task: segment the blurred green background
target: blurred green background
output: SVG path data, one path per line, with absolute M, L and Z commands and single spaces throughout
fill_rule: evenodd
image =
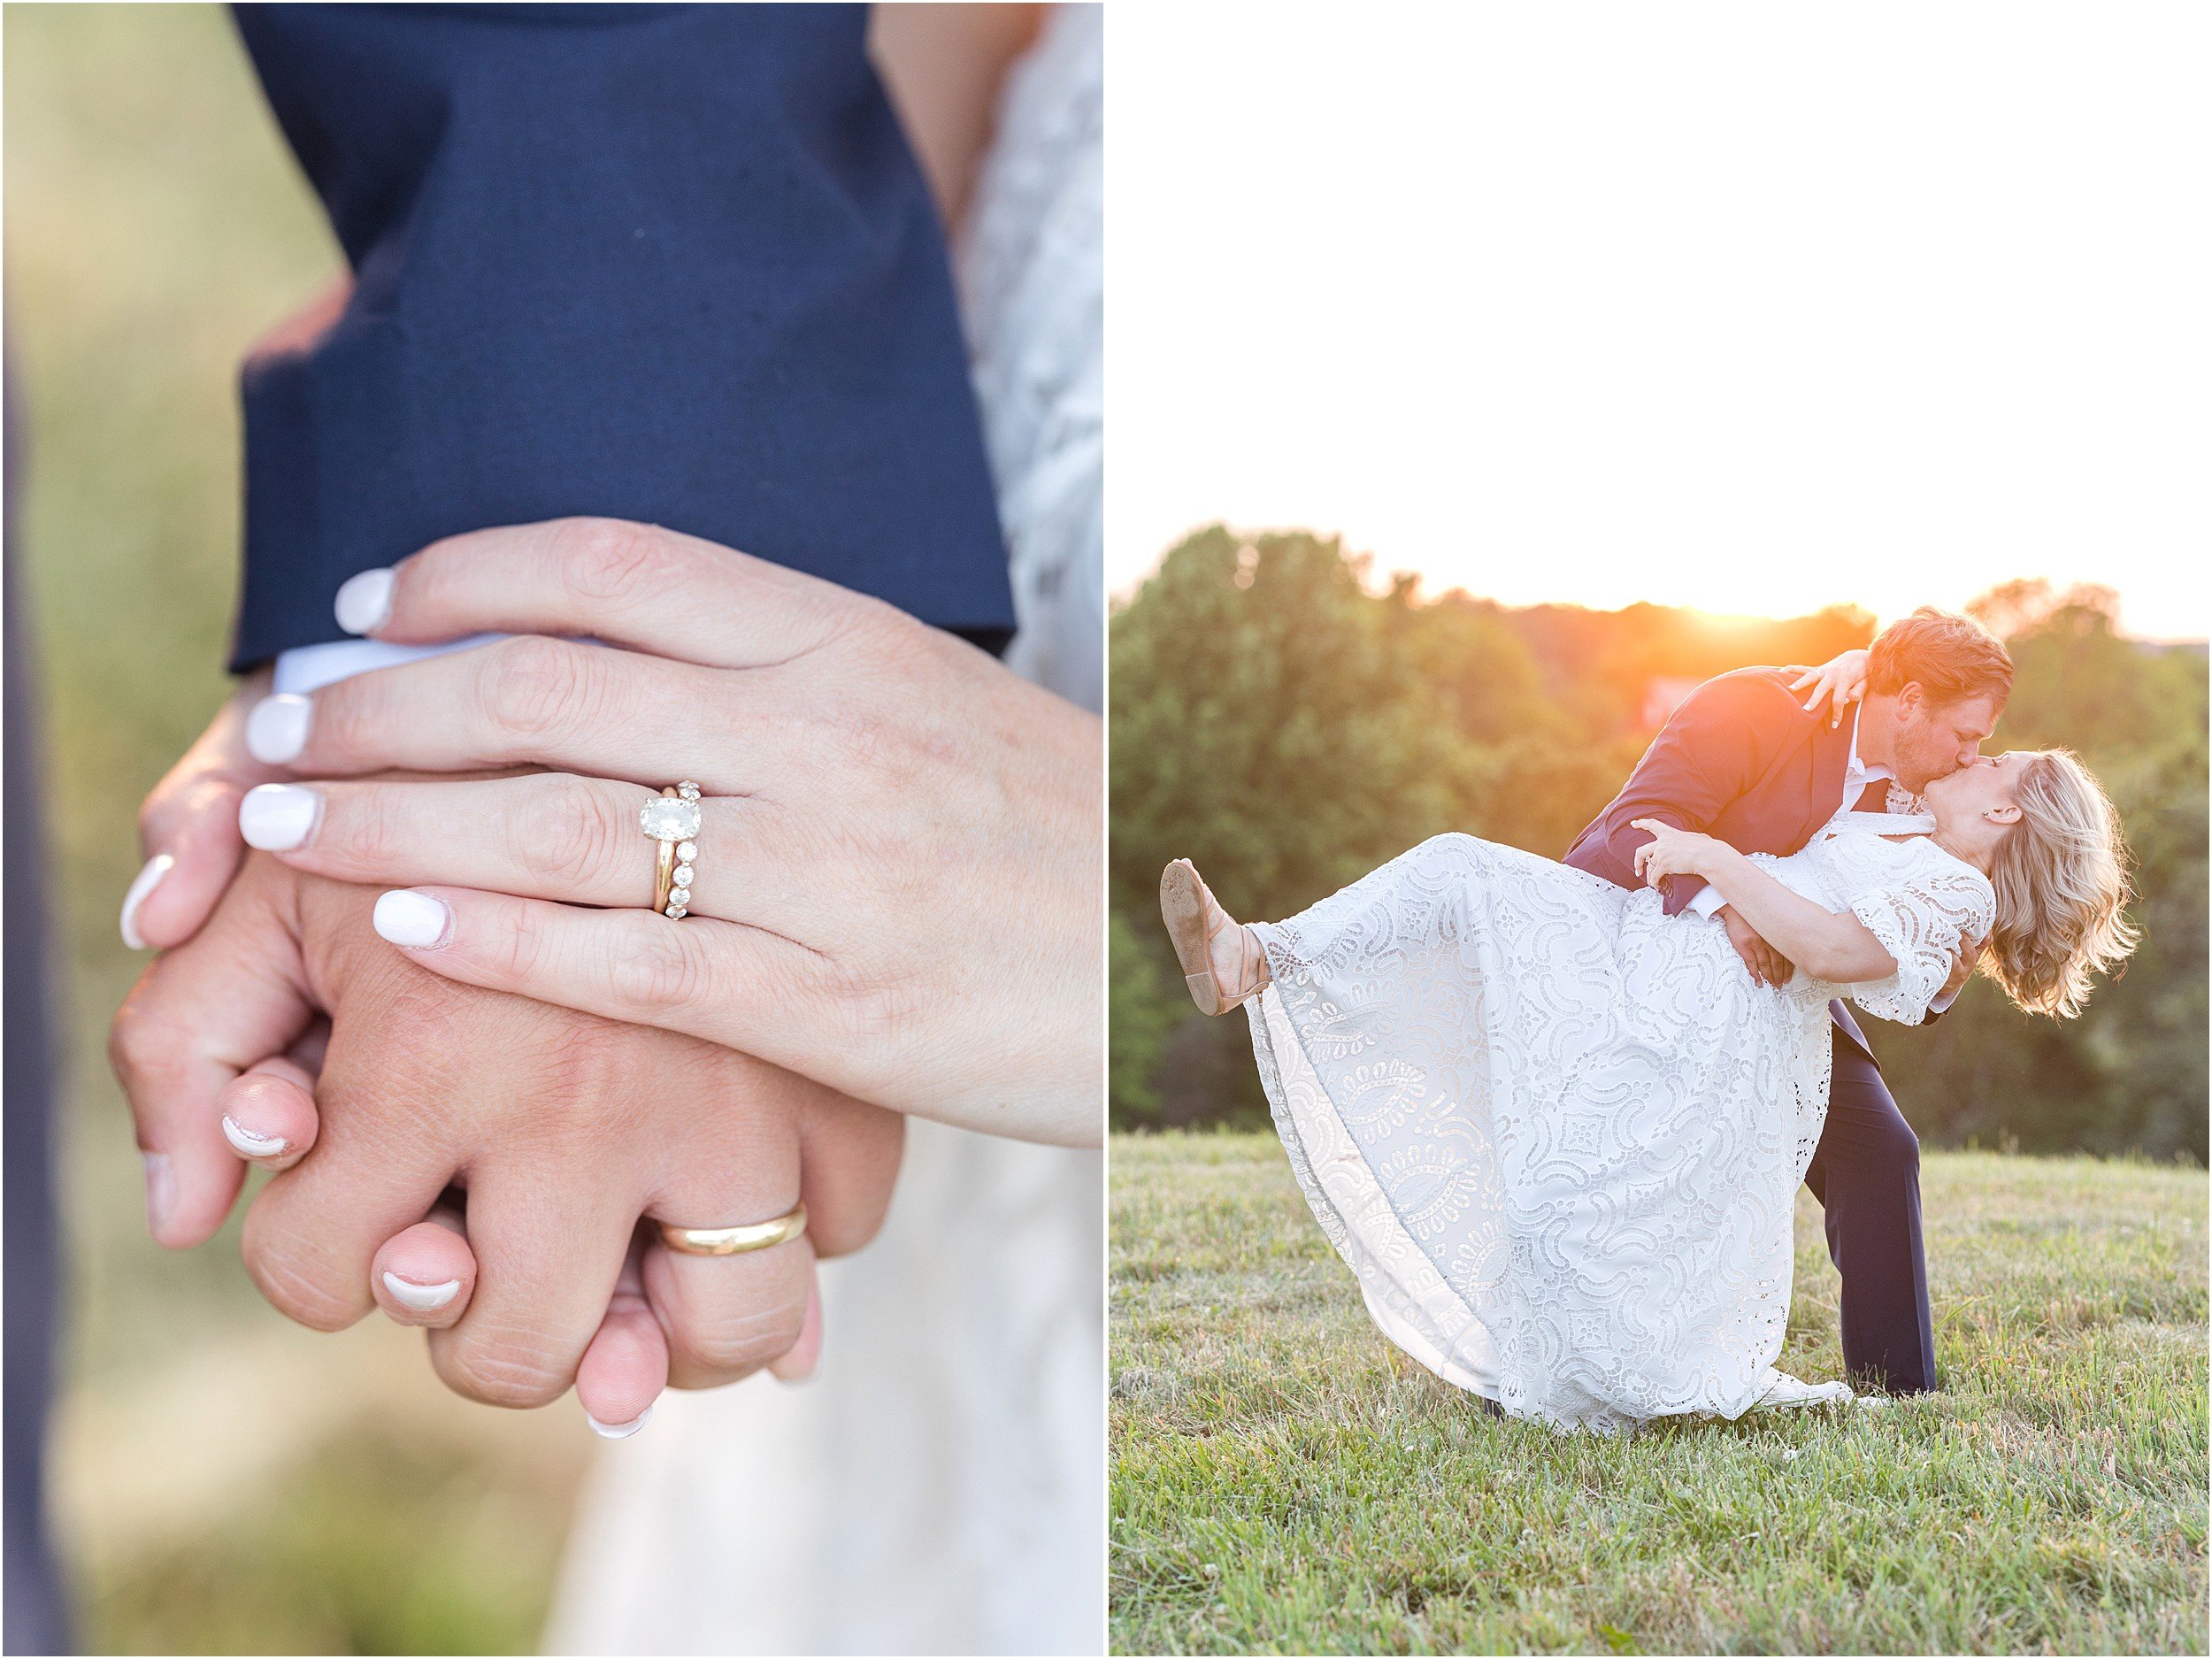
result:
M 221 666 L 236 579 L 240 481 L 234 369 L 246 344 L 327 281 L 340 257 L 271 119 L 225 12 L 210 6 L 16 5 L 5 7 L 6 315 L 19 414 L 19 581 L 43 718 L 46 814 L 58 879 L 56 950 L 69 1036 L 61 1174 L 70 1255 L 63 1397 L 54 1428 L 54 1511 L 87 1648 L 147 1652 L 494 1652 L 533 1649 L 592 1439 L 572 1403 L 526 1415 L 462 1402 L 434 1382 L 414 1335 L 374 1319 L 334 1338 L 292 1327 L 258 1300 L 236 1260 L 236 1224 L 199 1251 L 169 1256 L 148 1241 L 130 1122 L 104 1057 L 104 1025 L 142 964 L 119 942 L 117 906 L 137 866 L 135 803 L 203 726 L 227 689 Z
M 1605 612 L 1569 606 L 1506 608 L 1458 591 L 1430 598 L 1406 575 L 1384 587 L 1338 543 L 1300 532 L 1245 535 L 1216 526 L 1187 538 L 1110 621 L 1111 1092 L 1117 1129 L 1267 1121 L 1242 1020 L 1207 1020 L 1192 1010 L 1156 915 L 1157 879 L 1166 860 L 1191 856 L 1234 916 L 1269 919 L 1292 915 L 1432 833 L 1458 829 L 1557 858 L 1613 794 L 1679 698 L 1709 675 L 1752 664 L 1815 664 L 1872 638 L 1874 618 L 1848 605 L 1794 619 L 1724 618 L 1647 604 Z M 1989 750 L 2063 745 L 2078 749 L 2111 790 L 2137 860 L 2143 948 L 2072 1023 L 2029 1018 L 1978 977 L 1943 1020 L 1923 1031 L 1864 1022 L 1902 1110 L 1928 1145 L 2207 1160 L 2207 655 L 2202 644 L 2150 644 L 2117 635 L 2114 593 L 2021 580 L 1984 594 L 1969 608 L 2010 647 L 2016 685 Z

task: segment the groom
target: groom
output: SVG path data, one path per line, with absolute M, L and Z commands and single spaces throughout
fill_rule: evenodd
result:
M 1644 885 L 1635 872 L 1635 852 L 1653 838 L 1632 822 L 1651 818 L 1711 835 L 1746 853 L 1793 854 L 1839 811 L 1890 811 L 1893 788 L 1911 795 L 1969 763 L 1991 734 L 2011 688 L 2013 666 L 2001 643 L 1970 619 L 1924 608 L 1883 632 L 1869 652 L 1865 695 L 1852 720 L 1839 724 L 1806 710 L 1788 687 L 1798 671 L 1747 667 L 1703 683 L 1671 715 L 1617 797 L 1578 837 L 1564 862 L 1631 889 Z M 1841 1278 L 1841 1336 L 1847 1371 L 1902 1394 L 1938 1386 L 1920 1217 L 1917 1139 L 1896 1107 L 1871 1050 L 1843 1002 L 1832 1002 L 1833 1063 L 1828 1117 L 1805 1182 L 1824 1206 L 1830 1253 Z M 1666 913 L 1717 917 L 1757 982 L 1784 983 L 1794 970 L 1699 878 L 1663 878 Z M 1947 1009 L 1964 979 L 1970 951 L 1936 1002 L 1931 1021 Z

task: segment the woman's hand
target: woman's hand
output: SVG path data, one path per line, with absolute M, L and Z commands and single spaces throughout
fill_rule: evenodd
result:
M 1790 688 L 1793 693 L 1811 691 L 1804 705 L 1807 712 L 1816 712 L 1824 699 L 1830 703 L 1832 729 L 1840 725 L 1847 705 L 1860 701 L 1864 695 L 1869 652 L 1864 649 L 1853 649 L 1843 652 L 1819 667 L 1804 670 Z
M 680 1031 L 756 1055 L 860 1098 L 988 1133 L 1065 1144 L 1095 1144 L 1102 1128 L 1102 742 L 1099 719 L 1023 681 L 984 654 L 875 600 L 694 538 L 616 521 L 570 520 L 459 536 L 347 584 L 339 613 L 355 629 L 390 641 L 426 642 L 494 629 L 524 637 L 354 677 L 288 705 L 289 752 L 265 756 L 303 777 L 549 766 L 556 772 L 468 783 L 329 782 L 256 790 L 240 810 L 246 839 L 301 868 L 355 881 L 424 886 L 379 904 L 379 930 L 436 973 L 620 1019 Z M 690 778 L 704 793 L 688 918 L 651 914 L 656 847 L 640 830 L 639 810 L 662 787 Z M 611 649 L 561 637 L 584 635 L 634 649 Z
M 1725 843 L 1703 833 L 1682 829 L 1654 818 L 1632 820 L 1633 826 L 1654 835 L 1654 840 L 1638 849 L 1634 856 L 1634 870 L 1647 886 L 1655 886 L 1663 877 L 1690 874 L 1709 879 L 1724 856 L 1737 856 Z

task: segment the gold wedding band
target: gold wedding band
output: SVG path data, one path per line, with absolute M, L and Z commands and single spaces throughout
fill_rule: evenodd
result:
M 657 913 L 665 913 L 672 884 L 672 872 L 675 866 L 675 843 L 664 841 L 657 843 L 657 867 L 653 910 Z
M 772 1248 L 800 1237 L 805 1231 L 808 1215 L 803 1202 L 783 1216 L 766 1222 L 720 1228 L 686 1228 L 665 1223 L 657 1224 L 663 1241 L 672 1250 L 687 1255 L 712 1256 L 729 1256 Z

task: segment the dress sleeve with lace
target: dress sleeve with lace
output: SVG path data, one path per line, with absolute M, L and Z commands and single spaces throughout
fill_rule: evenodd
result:
M 1912 857 L 1892 865 L 1891 879 L 1881 885 L 1863 887 L 1850 899 L 1850 910 L 1876 936 L 1898 965 L 1889 978 L 1851 987 L 1849 996 L 1865 1012 L 1901 1024 L 1919 1025 L 1948 979 L 1963 945 L 1986 938 L 1994 918 L 1994 895 L 1988 879 L 1974 868 L 1925 841 L 1912 844 Z

